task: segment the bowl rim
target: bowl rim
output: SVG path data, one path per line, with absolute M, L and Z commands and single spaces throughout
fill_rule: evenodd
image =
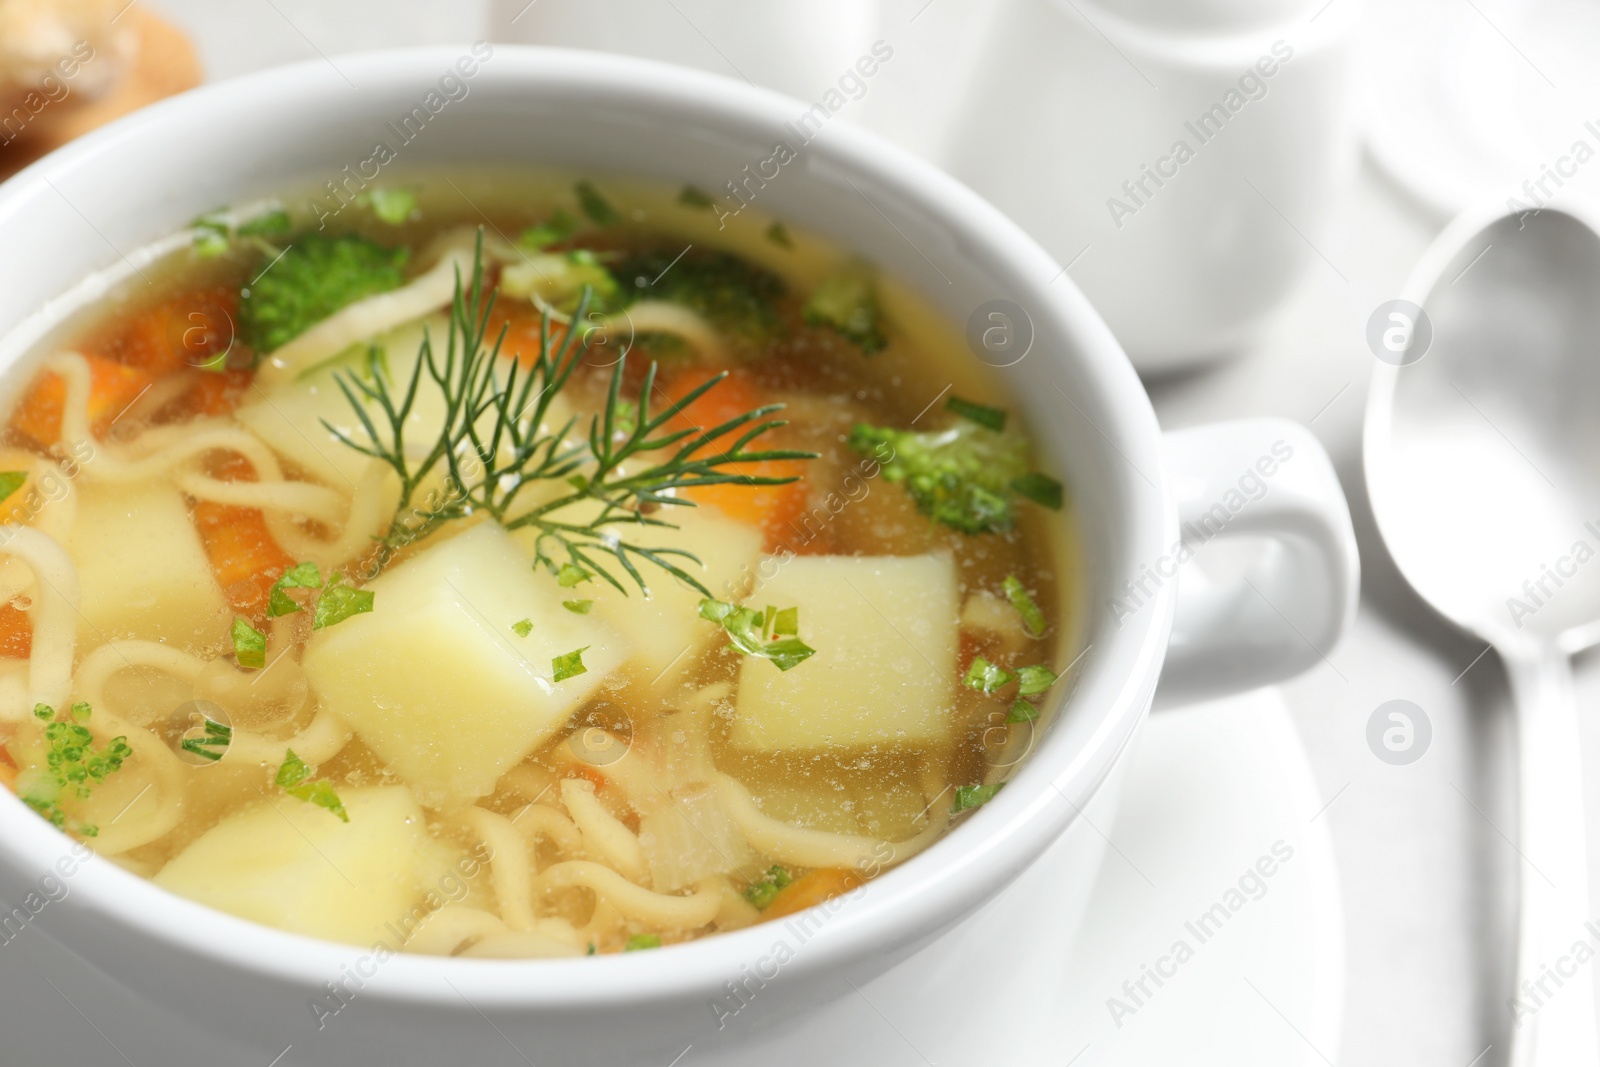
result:
M 1111 630 L 1087 628 L 1097 653 L 1084 664 L 1070 699 L 1077 708 L 1100 707 L 1099 722 L 1086 737 L 1069 738 L 1066 728 L 1052 730 L 1005 790 L 923 854 L 867 883 L 784 968 L 798 975 L 845 966 L 932 935 L 994 895 L 1076 820 L 1129 744 L 1150 703 L 1171 628 L 1176 588 L 1169 582 L 1140 613 Z M 1013 266 L 1002 284 L 1073 344 L 1092 424 L 1109 447 L 1102 461 L 1112 471 L 1121 460 L 1153 477 L 1119 476 L 1127 494 L 1124 562 L 1155 558 L 1176 538 L 1177 520 L 1160 468 L 1159 428 L 1144 388 L 1109 330 L 1057 263 L 1014 223 L 956 179 L 864 130 L 837 122 L 806 148 L 837 171 L 874 183 Z M 362 993 L 365 1000 L 496 1010 L 638 1005 L 722 995 L 724 983 L 773 946 L 770 926 L 760 924 L 656 951 L 571 960 L 489 960 L 392 954 Z M 214 122 L 245 122 L 254 108 L 295 109 L 313 124 L 328 91 L 348 92 L 347 75 L 363 88 L 426 82 L 461 54 L 459 49 L 431 47 L 368 52 L 284 66 L 201 87 L 127 116 L 44 157 L 0 186 L 0 234 L 32 199 L 142 134 L 160 129 L 202 130 Z M 183 957 L 317 991 L 364 949 L 271 929 L 178 897 L 107 860 L 93 859 L 72 876 L 69 903 L 40 913 L 41 924 L 66 927 L 77 908 Z M 499 43 L 473 83 L 525 94 L 547 92 L 669 102 L 706 124 L 783 124 L 806 109 L 800 101 L 722 77 L 643 59 Z M 67 853 L 72 841 L 35 816 L 9 791 L 0 790 L 0 866 L 31 880 Z

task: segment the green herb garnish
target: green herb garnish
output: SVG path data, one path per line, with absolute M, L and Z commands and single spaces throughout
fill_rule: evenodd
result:
M 637 951 L 657 948 L 661 947 L 662 942 L 660 936 L 655 934 L 638 934 L 628 937 L 624 947 L 625 952 Z
M 976 656 L 972 661 L 963 679 L 963 684 L 970 688 L 985 694 L 991 694 L 1017 678 L 1011 672 L 989 661 L 984 656 Z
M 276 774 L 275 784 L 292 797 L 328 810 L 342 821 L 348 823 L 350 819 L 340 799 L 330 783 L 325 780 L 308 781 L 313 773 L 312 769 L 291 750 L 286 749 L 286 755 Z
M 621 216 L 616 209 L 600 192 L 594 184 L 587 180 L 577 182 L 574 188 L 582 211 L 591 221 L 600 226 L 611 226 L 621 222 Z
M 243 667 L 254 669 L 265 668 L 266 636 L 257 630 L 244 618 L 236 617 L 232 625 L 231 636 L 237 661 Z
M 1017 674 L 1019 681 L 1019 693 L 1023 696 L 1037 695 L 1045 692 L 1053 686 L 1057 680 L 1057 675 L 1047 667 L 1041 665 L 1020 667 Z
M 1064 501 L 1064 488 L 1061 482 L 1047 475 L 1036 472 L 1028 472 L 1013 479 L 1009 487 L 1016 493 L 1052 510 L 1060 510 Z
M 529 636 L 534 628 L 534 624 L 530 619 L 525 618 L 511 625 L 512 631 L 520 638 L 525 638 Z
M 213 762 L 221 760 L 231 743 L 233 731 L 230 726 L 205 717 L 200 737 L 185 737 L 180 744 L 181 750 Z
M 592 608 L 594 601 L 591 599 L 583 599 L 579 600 L 565 600 L 561 603 L 565 609 L 575 614 L 584 615 L 588 614 Z
M 769 906 L 780 891 L 792 883 L 792 876 L 786 868 L 775 864 L 745 889 L 743 895 L 748 902 L 758 909 L 763 910 Z
M 794 247 L 791 236 L 782 222 L 774 221 L 765 231 L 766 238 L 773 243 L 786 249 L 790 249 Z
M 1022 583 L 1015 575 L 1007 577 L 1002 584 L 1002 588 L 1009 601 L 1022 618 L 1029 633 L 1036 638 L 1041 636 L 1046 632 L 1048 624 L 1044 614 Z
M 778 610 L 770 606 L 763 612 L 708 598 L 699 602 L 699 617 L 720 624 L 729 637 L 731 646 L 741 653 L 770 660 L 780 671 L 788 671 L 814 655 L 816 651 L 795 636 L 798 632 L 798 608 Z
M 852 263 L 836 274 L 823 281 L 813 293 L 804 308 L 805 321 L 810 325 L 829 327 L 857 345 L 864 354 L 872 355 L 887 347 L 888 340 L 883 330 L 882 316 L 873 272 L 863 264 Z
M 219 214 L 208 214 L 195 220 L 191 225 L 195 232 L 192 246 L 195 253 L 202 258 L 213 258 L 228 252 L 231 242 L 232 228 L 225 217 Z
M 538 252 L 551 245 L 565 241 L 573 235 L 577 226 L 577 220 L 566 210 L 558 210 L 545 222 L 525 229 L 518 238 L 518 244 L 531 251 Z
M 952 815 L 978 807 L 992 799 L 1005 786 L 1003 781 L 995 784 L 962 786 L 955 789 L 955 799 L 951 809 Z
M 119 735 L 97 749 L 93 748 L 94 736 L 86 724 L 93 715 L 90 706 L 82 702 L 72 705 L 67 720 L 56 721 L 54 708 L 38 703 L 33 712 L 36 719 L 44 723 L 45 763 L 44 768 L 28 768 L 17 776 L 17 793 L 28 805 L 59 829 L 67 829 L 68 816 L 61 803 L 66 798 L 89 798 L 93 788 L 119 769 L 133 753 L 126 737 Z M 98 836 L 98 827 L 79 823 L 72 828 L 84 837 Z
M 0 503 L 7 499 L 20 489 L 27 482 L 28 472 L 22 471 L 2 471 L 0 475 Z
M 269 592 L 268 617 L 277 617 L 301 611 L 302 605 L 283 591 L 290 588 L 309 589 L 321 589 L 324 581 L 315 562 L 305 561 L 287 569 L 274 583 Z
M 582 659 L 582 654 L 591 646 L 585 646 L 571 652 L 554 657 L 552 661 L 553 681 L 558 683 L 586 673 L 588 669 Z
M 685 185 L 680 192 L 677 199 L 679 204 L 696 209 L 710 209 L 713 205 L 713 201 L 709 196 L 694 186 Z
M 1039 720 L 1039 712 L 1036 706 L 1025 700 L 1019 699 L 1013 703 L 1005 721 L 1009 723 L 1031 722 Z
M 258 353 L 272 352 L 339 310 L 366 297 L 398 288 L 404 281 L 403 269 L 410 255 L 406 247 L 388 248 L 356 235 L 329 237 L 314 233 L 301 236 L 270 265 L 263 263 L 263 272 L 240 293 L 239 322 L 241 338 Z
M 346 445 L 391 467 L 400 478 L 400 500 L 383 544 L 390 554 L 454 520 L 485 513 L 508 529 L 534 531 L 534 561 L 567 588 L 596 576 L 626 594 L 625 586 L 602 560 L 613 562 L 643 591 L 649 587 L 637 564 L 646 561 L 708 596 L 708 591 L 677 559 L 700 565 L 699 557 L 683 549 L 650 547 L 618 537 L 618 527 L 677 527 L 655 513 L 690 504 L 682 491 L 710 485 L 778 485 L 796 480 L 743 473 L 750 465 L 775 460 L 816 458 L 810 451 L 746 449 L 752 441 L 783 422 L 766 420 L 782 405 L 763 406 L 709 429 L 664 430 L 670 418 L 721 382 L 726 372 L 713 376 L 660 413 L 650 410 L 657 372 L 653 364 L 640 383 L 633 432 L 621 435 L 617 428 L 626 355 L 614 364 L 604 411 L 591 418 L 586 441 L 574 433 L 576 417 L 550 433 L 540 429 L 554 401 L 585 356 L 575 331 L 567 331 L 555 346 L 547 315 L 540 354 L 530 365 L 498 359 L 499 341 L 487 341 L 493 300 L 485 291 L 480 243 L 470 283 L 458 284 L 443 352 L 425 337 L 411 381 L 395 386 L 342 371 L 336 377 L 364 430 L 365 442 L 358 442 L 330 424 L 323 424 Z M 423 388 L 439 390 L 443 415 L 438 439 L 430 444 L 407 442 L 403 428 Z M 530 506 L 518 507 L 524 487 L 555 482 L 571 488 Z M 446 474 L 448 492 L 426 492 L 440 473 Z M 583 322 L 587 294 L 573 314 Z M 601 505 L 580 513 L 573 504 Z
M 358 614 L 373 612 L 375 595 L 371 590 L 359 590 L 345 584 L 342 576 L 335 576 L 318 599 L 314 613 L 313 630 L 320 630 L 344 621 Z
M 1007 412 L 1001 409 L 980 404 L 952 395 L 946 403 L 946 409 L 976 424 L 998 433 L 1004 430 L 1007 419 Z
M 373 213 L 380 221 L 396 227 L 406 222 L 417 208 L 418 201 L 414 192 L 407 189 L 374 188 L 364 195 Z

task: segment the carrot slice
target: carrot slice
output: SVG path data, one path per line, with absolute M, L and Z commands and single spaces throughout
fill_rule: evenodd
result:
M 213 571 L 229 602 L 237 612 L 256 618 L 264 616 L 272 584 L 296 562 L 282 550 L 269 531 L 262 510 L 199 500 L 194 507 L 194 518 Z M 248 460 L 238 454 L 213 452 L 207 467 L 212 476 L 229 481 L 254 480 L 254 470 Z
M 201 367 L 234 346 L 238 294 L 229 288 L 213 287 L 182 293 L 138 313 L 121 318 L 85 343 L 86 352 L 142 370 L 156 379 L 189 367 Z
M 688 491 L 686 495 L 695 502 L 713 505 L 730 518 L 762 529 L 767 551 L 775 550 L 794 534 L 808 501 L 804 460 L 773 460 L 729 465 L 728 472 L 767 477 L 793 477 L 799 480 L 785 484 L 752 486 L 733 484 L 707 486 Z M 770 402 L 770 395 L 746 372 L 737 369 L 688 406 L 678 410 L 668 424 L 670 429 L 711 429 Z M 709 372 L 698 370 L 677 373 L 664 387 L 667 396 L 674 404 L 710 377 Z
M 152 382 L 151 376 L 143 370 L 113 362 L 102 357 L 91 355 L 86 357 L 90 371 L 90 388 L 88 410 L 92 433 L 99 438 L 108 433 L 112 424 Z M 11 426 L 17 432 L 42 447 L 51 447 L 59 441 L 67 390 L 66 381 L 52 371 L 39 376 L 12 415 Z
M 209 501 L 198 501 L 194 509 L 195 522 L 214 573 L 229 603 L 237 612 L 256 618 L 264 615 L 271 586 L 295 561 L 280 548 L 272 536 L 259 509 L 232 506 Z
M 764 919 L 776 919 L 801 911 L 843 894 L 863 884 L 864 880 L 857 872 L 845 869 L 826 868 L 813 870 L 795 880 L 777 893 L 762 914 Z
M 505 301 L 497 303 L 491 314 L 486 335 L 487 341 L 491 343 L 501 338 L 501 330 L 505 331 L 500 350 L 502 355 L 514 358 L 525 367 L 531 367 L 537 360 L 542 349 L 542 316 L 537 311 L 525 306 L 512 305 L 508 308 Z M 566 327 L 562 323 L 551 321 L 551 351 L 558 350 L 564 340 Z
M 192 382 L 180 401 L 185 413 L 216 416 L 231 414 L 239 404 L 254 377 L 254 370 L 242 368 L 230 368 L 220 373 L 210 372 L 197 372 L 192 375 Z
M 19 659 L 27 659 L 31 653 L 32 622 L 29 614 L 8 603 L 0 606 L 0 656 Z

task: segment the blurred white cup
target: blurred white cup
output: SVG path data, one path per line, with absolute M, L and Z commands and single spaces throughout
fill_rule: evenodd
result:
M 871 48 L 880 16 L 875 0 L 539 0 L 495 0 L 490 22 L 494 40 L 578 48 L 652 58 L 738 78 L 812 102 L 820 97 Z
M 939 161 L 1008 213 L 1054 254 L 1097 307 L 1141 371 L 1158 373 L 1226 354 L 1244 345 L 1309 264 L 1336 270 L 1318 251 L 1331 200 L 1355 159 L 1350 73 L 1357 0 L 1098 0 L 1003 0 L 983 45 L 976 74 Z

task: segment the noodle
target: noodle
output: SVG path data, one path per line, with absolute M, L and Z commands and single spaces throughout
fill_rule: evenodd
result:
M 778 860 L 798 866 L 844 868 L 859 870 L 902 862 L 931 844 L 941 833 L 948 821 L 950 805 L 930 806 L 929 825 L 912 837 L 897 843 L 861 835 L 842 834 L 799 827 L 768 817 L 758 810 L 747 788 L 732 777 L 718 774 L 717 781 L 724 804 L 753 847 Z
M 491 876 L 500 913 L 506 924 L 515 931 L 533 931 L 536 923 L 532 901 L 531 860 L 526 842 L 510 820 L 503 816 L 480 807 L 473 807 L 464 812 L 463 819 L 488 847 L 491 855 Z
M 721 895 L 715 885 L 709 885 L 690 896 L 670 896 L 653 892 L 628 881 L 618 872 L 595 862 L 578 860 L 558 863 L 543 872 L 536 881 L 537 889 L 544 891 L 560 887 L 580 886 L 591 890 L 609 902 L 626 918 L 658 927 L 684 931 L 696 929 L 710 923 L 722 908 Z
M 38 593 L 30 612 L 33 630 L 25 706 L 10 704 L 0 708 L 0 719 L 13 722 L 24 721 L 35 705 L 44 704 L 56 709 L 64 708 L 70 693 L 72 659 L 75 647 L 79 592 L 76 566 L 60 544 L 39 530 L 28 527 L 3 526 L 5 537 L 0 540 L 0 551 L 24 562 L 32 571 L 38 583 Z
M 577 779 L 566 779 L 561 782 L 562 799 L 574 823 L 581 832 L 587 850 L 602 859 L 630 881 L 641 884 L 646 883 L 648 869 L 643 850 L 636 836 L 601 804 L 596 797 L 593 783 Z
M 583 856 L 584 845 L 581 833 L 571 820 L 554 808 L 541 804 L 528 804 L 521 809 L 509 819 L 527 838 L 536 840 L 540 835 L 553 843 L 558 853 L 574 857 Z

